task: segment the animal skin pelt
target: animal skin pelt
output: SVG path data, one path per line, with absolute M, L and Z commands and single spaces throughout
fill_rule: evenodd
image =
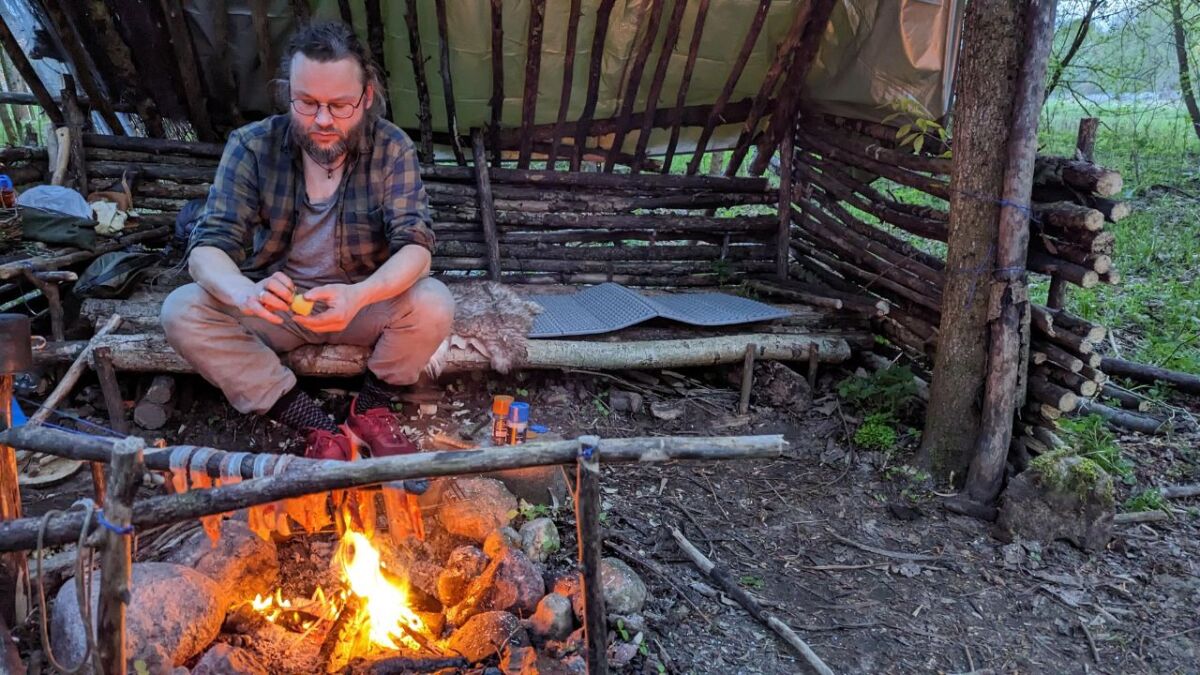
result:
M 533 325 L 534 317 L 542 311 L 541 305 L 521 297 L 508 287 L 493 281 L 479 281 L 447 284 L 457 303 L 452 333 L 439 347 L 431 358 L 426 370 L 434 379 L 444 370 L 449 351 L 452 347 L 471 348 L 488 357 L 493 369 L 502 374 L 507 373 L 526 356 L 527 336 Z

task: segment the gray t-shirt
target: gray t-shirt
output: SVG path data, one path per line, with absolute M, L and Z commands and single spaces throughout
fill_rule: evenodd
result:
M 349 283 L 348 277 L 338 264 L 337 219 L 337 195 L 324 202 L 313 204 L 306 195 L 297 222 L 283 272 L 293 280 L 298 288 L 303 291 L 326 284 Z

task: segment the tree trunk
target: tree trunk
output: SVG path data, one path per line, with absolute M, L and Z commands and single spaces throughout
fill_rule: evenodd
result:
M 980 426 L 982 397 L 987 364 L 989 283 L 995 260 L 1001 191 L 1005 172 L 1005 156 L 995 149 L 1008 147 L 1008 137 L 1021 54 L 1021 0 L 968 3 L 966 11 L 963 42 L 973 47 L 963 51 L 956 92 L 953 168 L 947 260 L 938 343 L 921 453 L 937 479 L 964 478 Z
M 1089 0 L 1088 6 L 1080 22 L 1072 41 L 1063 55 L 1053 67 L 1043 100 L 1048 100 L 1050 96 L 1061 80 L 1063 73 L 1077 54 L 1088 34 L 1093 17 L 1103 0 Z
M 1171 0 L 1172 23 L 1176 55 L 1179 72 L 1179 85 L 1196 135 L 1200 139 L 1200 107 L 1197 103 L 1191 81 L 1190 68 L 1180 0 Z

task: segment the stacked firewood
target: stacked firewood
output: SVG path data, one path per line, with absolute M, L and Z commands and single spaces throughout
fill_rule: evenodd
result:
M 795 261 L 793 276 L 827 285 L 836 292 L 865 294 L 888 302 L 891 310 L 875 319 L 879 329 L 893 342 L 924 357 L 936 352 L 942 295 L 947 273 L 945 259 L 928 251 L 939 247 L 915 245 L 914 238 L 945 242 L 949 224 L 951 159 L 918 154 L 896 146 L 894 130 L 878 125 L 828 118 L 806 118 L 796 131 L 791 248 Z M 1112 263 L 1114 237 L 1104 226 L 1129 215 L 1128 205 L 1111 199 L 1122 187 L 1121 174 L 1081 159 L 1056 157 L 1037 158 L 1027 269 L 1084 288 L 1118 283 L 1119 275 Z M 1061 309 L 1032 305 L 1028 379 L 1021 427 L 1036 448 L 1033 426 L 1051 430 L 1062 415 L 1081 409 L 1100 414 L 1116 424 L 1145 431 L 1159 427 L 1160 421 L 1145 415 L 1147 401 L 1107 380 L 1098 349 L 1108 330 Z M 965 271 L 978 277 L 977 302 L 988 302 L 989 270 Z M 920 199 L 901 200 L 877 178 L 921 193 Z M 1097 402 L 1101 395 L 1117 401 L 1116 409 Z

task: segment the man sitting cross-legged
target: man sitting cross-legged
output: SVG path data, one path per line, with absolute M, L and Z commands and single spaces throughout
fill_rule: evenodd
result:
M 178 288 L 164 302 L 161 318 L 169 344 L 206 379 L 219 387 L 238 411 L 265 415 L 306 432 L 308 457 L 347 459 L 355 440 L 377 456 L 416 451 L 388 406 L 396 387 L 415 383 L 432 354 L 451 331 L 455 302 L 443 283 L 428 277 L 434 240 L 426 196 L 411 140 L 396 126 L 379 117 L 376 70 L 352 30 L 339 22 L 304 26 L 292 38 L 284 63 L 289 111 L 235 130 L 227 143 L 203 215 L 190 240 L 187 265 L 195 283 Z M 277 356 L 305 344 L 345 344 L 372 347 L 366 380 L 341 428 L 297 384 L 296 376 Z M 294 294 L 318 303 L 311 316 L 290 311 Z

